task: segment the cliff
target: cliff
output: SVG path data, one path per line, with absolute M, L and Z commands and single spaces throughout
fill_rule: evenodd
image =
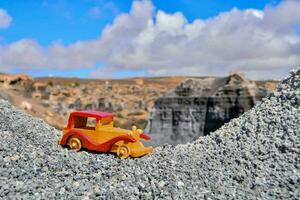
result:
M 222 78 L 209 77 L 189 79 L 181 83 L 173 90 L 155 101 L 147 126 L 145 131 L 151 134 L 153 139 L 151 144 L 156 146 L 166 143 L 176 145 L 174 144 L 185 143 L 193 141 L 201 136 L 207 135 L 221 127 L 224 123 L 229 122 L 232 118 L 236 118 L 251 108 L 270 92 L 269 90 L 257 86 L 255 82 L 248 80 L 240 73 L 231 73 L 228 77 Z

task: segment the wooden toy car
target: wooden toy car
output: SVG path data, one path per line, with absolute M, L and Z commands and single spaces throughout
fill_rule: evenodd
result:
M 114 127 L 113 122 L 114 114 L 105 112 L 91 111 L 77 111 L 70 114 L 68 123 L 67 127 L 63 129 L 63 133 L 62 137 L 58 140 L 58 144 L 65 146 L 69 145 L 68 146 L 72 149 L 78 151 L 83 148 L 94 151 L 103 152 L 109 152 L 116 153 L 120 158 L 135 157 L 140 157 L 147 154 L 153 152 L 153 147 L 144 147 L 143 143 L 140 142 L 140 138 L 146 140 L 150 140 L 150 138 L 147 134 L 143 133 L 141 129 L 137 129 L 134 125 L 131 130 L 128 130 Z M 92 119 L 94 120 L 94 125 L 90 126 L 88 122 Z

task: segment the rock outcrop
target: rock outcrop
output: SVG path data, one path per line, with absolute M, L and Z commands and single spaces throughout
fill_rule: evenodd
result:
M 214 131 L 230 120 L 239 116 L 251 108 L 264 97 L 268 94 L 268 90 L 257 87 L 254 81 L 247 80 L 241 73 L 231 73 L 228 77 L 222 78 L 214 78 L 210 77 L 204 78 L 196 78 L 187 80 L 178 85 L 174 90 L 155 101 L 153 109 L 145 131 L 151 134 L 153 139 L 151 145 L 160 145 L 166 143 L 171 144 L 188 143 L 202 136 L 207 135 L 211 132 Z
M 25 74 L 16 74 L 12 75 L 10 74 L 6 74 L 0 73 L 0 83 L 1 83 L 9 85 L 19 84 L 23 85 L 28 82 L 31 81 L 33 81 L 32 77 Z

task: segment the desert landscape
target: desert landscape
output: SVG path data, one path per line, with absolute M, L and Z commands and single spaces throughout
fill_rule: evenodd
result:
M 0 200 L 81 199 L 130 200 L 300 200 L 300 0 L 254 0 L 250 1 L 184 0 L 163 1 L 155 0 L 85 0 L 81 1 L 63 0 L 39 0 L 23 1 L 1 0 L 0 6 Z
M 8 101 L 0 100 L 0 132 L 2 140 L 0 148 L 0 161 L 1 181 L 0 194 L 1 198 L 50 198 L 121 199 L 125 198 L 136 199 L 180 199 L 185 198 L 196 199 L 249 199 L 249 197 L 257 199 L 299 199 L 299 154 L 300 82 L 300 69 L 291 72 L 290 76 L 282 81 L 274 92 L 265 98 L 258 104 L 238 118 L 234 119 L 209 135 L 201 137 L 193 142 L 176 146 L 164 145 L 156 148 L 154 153 L 139 159 L 131 159 L 121 160 L 110 154 L 96 154 L 84 151 L 77 152 L 64 149 L 55 143 L 62 133 L 47 124 L 42 120 L 29 115 L 11 105 Z
M 152 145 L 157 146 L 165 143 L 170 144 L 175 144 L 191 142 L 201 136 L 206 135 L 220 127 L 231 119 L 239 116 L 261 101 L 261 99 L 271 93 L 276 87 L 279 81 L 255 81 L 247 80 L 243 74 L 237 72 L 231 74 L 224 78 L 214 77 L 174 77 L 140 78 L 105 80 L 70 78 L 33 78 L 25 74 L 0 74 L 0 98 L 7 100 L 15 106 L 34 116 L 44 119 L 50 125 L 60 130 L 66 126 L 70 112 L 78 110 L 90 110 L 110 112 L 115 114 L 115 125 L 122 128 L 131 129 L 131 125 L 135 125 L 153 136 Z M 193 105 L 186 104 L 186 101 L 197 102 Z M 186 132 L 182 137 L 178 136 L 178 132 Z M 193 112 L 191 117 L 183 117 Z M 188 128 L 190 122 L 194 127 Z M 209 109 L 211 113 L 207 114 Z
M 72 78 L 33 78 L 27 75 L 20 75 L 0 74 L 0 79 L 1 97 L 12 102 L 12 104 L 24 110 L 29 113 L 44 119 L 46 122 L 60 130 L 65 127 L 70 112 L 76 110 L 96 110 L 116 113 L 116 121 L 117 125 L 128 129 L 132 124 L 136 124 L 142 128 L 145 126 L 155 99 L 159 98 L 163 94 L 188 77 L 144 78 L 138 78 L 114 80 L 99 80 Z

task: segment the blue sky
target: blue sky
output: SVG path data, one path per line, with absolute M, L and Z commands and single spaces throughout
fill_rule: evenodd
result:
M 65 47 L 73 44 L 79 41 L 93 41 L 101 38 L 101 33 L 108 24 L 112 24 L 117 17 L 124 13 L 129 13 L 134 1 L 124 0 L 120 1 L 114 0 L 42 0 L 43 1 L 35 0 L 1 0 L 0 4 L 0 8 L 6 10 L 12 20 L 8 28 L 4 28 L 0 29 L 0 46 L 6 47 L 18 41 L 25 39 L 29 39 L 35 41 L 41 49 L 49 49 L 54 43 L 58 43 Z M 180 12 L 186 19 L 188 23 L 192 23 L 195 19 L 207 20 L 222 13 L 230 12 L 234 8 L 241 10 L 249 9 L 264 10 L 267 5 L 275 7 L 282 2 L 278 0 L 253 0 L 249 1 L 241 0 L 174 0 L 170 1 L 154 0 L 152 2 L 156 12 L 161 9 L 164 13 L 172 15 L 176 12 Z M 20 72 L 29 73 L 34 76 L 46 76 L 50 74 L 57 76 L 69 76 L 90 77 L 93 71 L 101 69 L 104 66 L 111 64 L 107 61 L 103 61 L 100 59 L 93 66 L 85 68 L 80 67 L 61 69 L 46 67 L 33 68 L 23 67 L 11 67 L 4 71 L 18 73 Z M 146 67 L 139 70 L 129 67 L 121 68 L 111 73 L 113 77 L 119 78 L 120 77 L 153 75 L 151 69 Z M 114 67 L 120 63 L 113 63 Z M 172 73 L 169 75 L 177 75 Z
M 33 38 L 38 41 L 41 45 L 46 47 L 54 41 L 59 41 L 66 45 L 70 44 L 78 40 L 87 40 L 96 38 L 101 34 L 101 30 L 108 24 L 112 22 L 115 16 L 123 12 L 129 12 L 132 2 L 128 0 L 115 1 L 107 0 L 53 0 L 49 1 L 31 0 L 1 0 L 0 7 L 6 9 L 13 19 L 9 29 L 4 30 L 0 30 L 0 35 L 4 38 L 1 43 L 8 43 L 25 38 Z M 153 3 L 156 7 L 169 13 L 173 13 L 179 11 L 183 13 L 189 21 L 199 18 L 208 18 L 217 15 L 221 12 L 230 10 L 234 7 L 243 9 L 248 8 L 252 8 L 263 9 L 266 4 L 275 4 L 279 2 L 274 0 L 253 0 L 249 1 L 239 0 L 175 0 L 170 1 L 154 0 Z M 105 9 L 98 15 L 94 16 L 90 13 L 92 8 Z

